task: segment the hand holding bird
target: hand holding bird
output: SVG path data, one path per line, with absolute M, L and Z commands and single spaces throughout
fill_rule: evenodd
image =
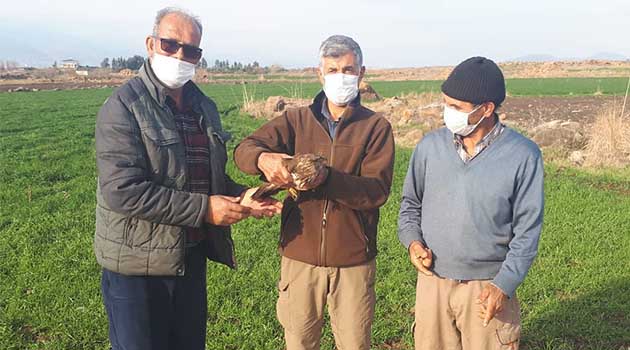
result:
M 293 157 L 284 156 L 269 156 L 269 158 L 264 158 L 262 154 L 263 162 L 270 161 L 266 164 L 262 164 L 259 157 L 259 167 L 268 179 L 272 178 L 276 179 L 280 177 L 273 174 L 287 174 L 292 178 L 292 183 L 288 185 L 289 194 L 295 199 L 299 191 L 307 191 L 318 187 L 324 182 L 328 176 L 329 171 L 326 158 L 315 154 L 300 154 Z M 280 181 L 283 183 L 266 183 L 260 186 L 258 190 L 252 195 L 252 198 L 265 198 L 273 195 L 283 190 L 286 186 L 286 181 Z M 275 169 L 269 166 L 271 162 L 275 162 L 277 167 L 281 167 L 284 169 Z

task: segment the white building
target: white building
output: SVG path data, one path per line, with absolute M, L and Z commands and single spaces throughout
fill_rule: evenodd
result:
M 61 65 L 60 68 L 65 69 L 75 69 L 79 67 L 79 62 L 76 60 L 70 59 L 65 60 L 61 61 Z

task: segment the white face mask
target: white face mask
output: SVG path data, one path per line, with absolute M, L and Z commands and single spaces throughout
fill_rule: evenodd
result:
M 155 52 L 151 61 L 151 67 L 157 78 L 170 89 L 176 89 L 182 87 L 187 82 L 192 79 L 195 73 L 195 65 L 189 62 L 183 61 L 173 57 L 161 55 Z
M 472 125 L 468 125 L 468 119 L 470 115 L 479 109 L 482 105 L 479 106 L 470 112 L 464 112 L 458 111 L 445 105 L 444 108 L 443 116 L 446 127 L 453 133 L 464 137 L 467 136 L 474 131 L 479 124 L 485 119 L 485 116 L 480 119 L 476 124 Z
M 324 76 L 324 85 L 323 89 L 328 99 L 334 104 L 338 106 L 344 106 L 356 98 L 359 92 L 358 83 L 360 76 L 340 73 L 333 74 L 328 74 Z

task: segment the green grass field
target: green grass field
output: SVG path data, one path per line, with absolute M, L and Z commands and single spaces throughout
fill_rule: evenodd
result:
M 552 78 L 546 79 L 533 78 L 529 79 L 507 79 L 506 83 L 509 96 L 572 96 L 602 94 L 607 95 L 622 95 L 626 92 L 627 78 Z M 257 83 L 250 83 L 246 85 L 245 89 L 249 95 L 258 98 L 279 95 L 291 97 L 310 98 L 320 89 L 319 83 L 307 82 L 281 83 L 275 82 L 261 84 Z M 436 80 L 428 81 L 371 81 L 370 83 L 381 96 L 390 97 L 406 93 L 439 92 L 442 81 Z M 214 84 L 205 86 L 206 93 L 224 104 L 243 103 L 243 86 L 238 84 L 227 85 Z
M 112 89 L 91 90 L 0 94 L 0 349 L 108 349 L 107 323 L 99 288 L 99 270 L 92 253 L 96 178 L 93 135 L 96 112 Z M 548 164 L 546 168 L 546 217 L 539 255 L 527 279 L 518 292 L 523 311 L 523 349 L 625 349 L 630 346 L 630 170 L 591 171 L 563 168 Z M 276 284 L 280 267 L 276 247 L 279 222 L 277 218 L 270 221 L 248 220 L 236 225 L 234 230 L 239 268 L 236 272 L 211 264 L 208 273 L 208 349 L 283 349 L 281 330 L 275 318 Z M 379 239 L 376 316 L 373 329 L 375 349 L 412 348 L 411 325 L 415 283 L 415 273 L 396 237 L 397 211 L 410 150 L 398 148 L 394 181 L 391 198 L 382 210 Z M 508 80 L 512 95 L 590 94 L 600 89 L 607 93 L 621 93 L 625 88 L 624 79 L 546 80 Z M 232 85 L 208 85 L 203 90 L 218 102 L 225 128 L 234 134 L 233 146 L 262 122 L 238 113 L 238 103 L 243 100 L 241 87 Z M 407 92 L 437 89 L 439 82 L 374 82 L 375 89 L 386 96 Z M 256 85 L 256 97 L 279 95 L 296 88 L 293 84 Z M 239 174 L 230 162 L 230 176 L 244 183 L 256 185 L 256 179 Z M 299 88 L 306 97 L 315 93 L 318 85 L 306 84 Z M 333 349 L 331 333 L 325 331 L 323 349 Z

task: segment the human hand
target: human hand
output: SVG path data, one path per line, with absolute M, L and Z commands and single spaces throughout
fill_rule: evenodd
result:
M 222 226 L 227 226 L 233 224 L 246 218 L 250 215 L 251 209 L 240 204 L 240 198 L 221 195 L 213 195 L 208 197 L 208 211 L 206 219 L 207 222 L 213 225 Z
M 432 276 L 433 274 L 430 270 L 433 261 L 433 257 L 431 249 L 426 248 L 420 241 L 414 241 L 410 244 L 409 249 L 410 261 L 415 267 L 418 271 L 428 276 Z
M 253 194 L 258 190 L 258 186 L 254 188 L 251 188 L 244 192 L 241 198 L 240 204 L 245 207 L 249 208 L 251 210 L 250 214 L 256 218 L 272 217 L 276 214 L 280 213 L 282 209 L 282 203 L 274 198 L 272 197 L 268 197 L 256 199 L 252 198 Z
M 492 283 L 488 283 L 484 288 L 478 298 L 477 302 L 480 306 L 479 316 L 483 321 L 483 326 L 486 327 L 490 321 L 497 314 L 502 311 L 508 298 L 508 296 L 499 288 Z
M 281 153 L 261 153 L 258 159 L 257 164 L 258 167 L 263 173 L 268 182 L 285 188 L 293 185 L 293 178 L 284 165 L 283 160 L 292 158 L 291 156 Z

